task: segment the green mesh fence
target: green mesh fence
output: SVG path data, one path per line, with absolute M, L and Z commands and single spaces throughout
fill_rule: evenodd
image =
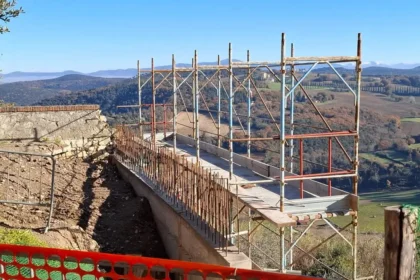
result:
M 420 275 L 420 207 L 408 204 L 403 204 L 402 207 L 409 210 L 411 212 L 409 213 L 414 213 L 417 215 L 416 228 L 416 237 L 417 235 L 416 242 L 416 248 L 417 252 L 416 263 L 416 275 L 419 279 Z
M 88 275 L 90 271 L 93 271 L 95 267 L 94 264 L 88 263 L 79 263 L 75 261 L 63 261 L 58 260 L 50 259 L 46 261 L 44 258 L 40 258 L 32 257 L 31 260 L 26 256 L 16 256 L 16 263 L 13 263 L 13 255 L 1 254 L 1 259 L 4 264 L 4 270 L 7 275 L 11 277 L 15 277 L 20 276 L 24 278 L 37 278 L 43 280 L 51 279 L 56 280 L 68 279 L 71 280 L 94 280 L 96 279 L 94 275 Z M 79 266 L 81 270 L 85 271 L 87 275 L 83 275 L 83 277 L 77 273 L 71 271 L 65 274 L 65 278 L 60 270 L 55 271 L 52 269 L 61 267 L 62 266 L 70 270 L 76 269 Z M 24 266 L 30 264 L 30 260 L 32 265 L 36 267 L 40 267 L 39 269 L 35 268 L 33 270 L 29 267 Z M 49 272 L 43 268 L 46 264 L 53 270 Z

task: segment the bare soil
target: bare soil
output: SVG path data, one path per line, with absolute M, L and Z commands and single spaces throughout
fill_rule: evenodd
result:
M 416 104 L 412 104 L 408 102 L 408 97 L 404 97 L 402 101 L 396 102 L 385 95 L 381 94 L 366 92 L 361 92 L 361 109 L 364 110 L 375 111 L 382 114 L 389 115 L 394 115 L 402 117 L 409 117 L 412 111 L 416 112 L 420 111 L 420 102 L 416 102 Z M 311 90 L 311 93 L 315 94 L 317 92 L 323 91 L 329 94 L 331 93 L 335 95 L 335 101 L 325 103 L 320 105 L 320 107 L 325 108 L 336 108 L 342 106 L 352 108 L 354 107 L 354 97 L 351 93 L 347 92 L 342 92 L 340 93 L 327 90 Z
M 402 129 L 405 134 L 415 136 L 420 135 L 420 122 L 401 122 Z
M 177 116 L 177 122 L 178 124 L 177 129 L 177 133 L 185 135 L 193 135 L 192 125 L 193 117 L 193 112 L 180 112 Z M 201 133 L 207 133 L 211 136 L 217 135 L 217 119 L 215 116 L 214 119 L 215 123 L 209 114 L 199 114 L 199 124 Z M 229 131 L 229 127 L 227 124 L 221 123 L 220 134 L 223 136 L 227 135 Z M 239 129 L 236 126 L 235 129 Z
M 52 247 L 137 255 L 152 257 L 166 258 L 166 254 L 155 224 L 149 203 L 145 198 L 137 197 L 129 184 L 124 182 L 113 165 L 109 164 L 107 159 L 90 162 L 85 162 L 80 159 L 59 159 L 56 166 L 55 187 L 55 203 L 51 229 L 45 234 L 41 233 L 45 227 L 48 214 L 48 207 L 36 206 L 26 206 L 0 203 L 0 226 L 11 228 L 30 229 L 42 240 Z M 48 201 L 52 166 L 51 161 L 37 157 L 8 155 L 0 153 L 0 199 L 27 201 Z

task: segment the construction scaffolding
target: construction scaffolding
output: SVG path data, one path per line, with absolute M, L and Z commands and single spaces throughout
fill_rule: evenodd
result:
M 166 147 L 159 160 L 167 160 L 166 166 L 180 164 L 192 172 L 187 185 L 198 186 L 193 189 L 191 201 L 183 201 L 179 196 L 179 188 L 176 176 L 181 175 L 175 166 L 166 176 L 174 176 L 173 180 L 163 178 L 171 192 L 171 197 L 177 197 L 181 203 L 197 203 L 194 213 L 200 217 L 215 199 L 201 201 L 199 188 L 206 181 L 215 184 L 210 178 L 217 173 L 217 180 L 227 178 L 227 184 L 218 184 L 217 191 L 211 195 L 225 194 L 219 187 L 223 186 L 230 192 L 232 201 L 223 203 L 234 208 L 231 214 L 215 218 L 223 221 L 223 232 L 218 232 L 213 220 L 205 220 L 220 236 L 219 243 L 225 238 L 250 257 L 257 269 L 291 272 L 298 261 L 294 256 L 294 250 L 300 251 L 299 258 L 309 257 L 324 266 L 328 266 L 311 253 L 337 235 L 350 245 L 352 258 L 352 276 L 346 275 L 329 267 L 333 274 L 346 279 L 358 279 L 357 266 L 358 184 L 361 69 L 361 34 L 358 35 L 356 56 L 295 57 L 292 43 L 290 56 L 286 56 L 286 40 L 283 32 L 281 40 L 280 61 L 251 61 L 249 50 L 246 61 L 233 61 L 231 43 L 228 52 L 228 64 L 222 64 L 219 55 L 215 65 L 203 65 L 198 63 L 198 55 L 196 50 L 190 67 L 178 67 L 173 54 L 171 69 L 156 68 L 152 57 L 150 69 L 141 69 L 138 61 L 138 105 L 117 106 L 121 108 L 138 108 L 138 123 L 134 124 L 134 136 L 128 132 L 119 132 L 132 140 L 137 137 L 136 143 L 149 143 L 147 149 L 156 152 L 162 145 Z M 301 83 L 320 65 L 328 66 L 354 97 L 354 122 L 345 130 L 335 130 L 321 112 L 311 95 Z M 295 119 L 295 94 L 297 90 L 302 92 L 325 126 L 322 132 L 296 134 L 296 127 L 302 124 Z M 258 87 L 254 76 L 259 70 L 280 84 L 280 114 L 272 112 L 262 89 Z M 269 117 L 266 121 L 275 125 L 278 134 L 267 137 L 253 137 L 253 101 L 257 98 L 261 101 Z M 304 250 L 297 244 L 319 219 L 332 228 L 334 233 L 309 250 Z M 279 238 L 279 255 L 277 260 L 253 243 L 257 228 L 263 226 Z M 311 139 L 327 140 L 327 164 L 311 162 L 304 157 L 305 142 Z M 253 159 L 252 147 L 260 148 L 263 141 L 272 141 L 276 143 L 279 160 L 277 167 Z M 159 162 L 145 158 L 138 152 L 131 155 L 131 159 L 136 158 L 133 168 L 147 168 L 152 176 L 159 176 Z M 334 66 L 338 63 L 355 63 L 355 89 L 351 87 Z M 204 113 L 209 115 L 216 129 L 214 145 L 204 141 L 203 134 L 213 134 L 200 128 L 200 116 Z M 192 136 L 177 133 L 179 128 L 178 115 L 182 111 L 192 112 Z M 348 225 L 337 230 L 327 218 L 339 215 L 350 215 L 352 220 Z M 234 104 L 235 94 L 241 91 L 246 93 L 246 114 L 238 114 Z M 344 169 L 334 166 L 333 145 L 344 154 L 350 167 Z M 172 98 L 163 103 L 155 103 L 158 90 L 163 84 L 172 88 Z M 333 179 L 348 178 L 352 180 L 352 193 L 346 192 L 332 186 Z M 211 87 L 216 94 L 217 108 L 210 109 L 203 91 Z M 323 165 L 327 172 L 304 173 L 305 163 Z M 145 97 L 141 93 L 146 86 L 151 86 L 151 104 L 142 104 Z M 269 267 L 252 258 L 258 252 L 271 260 Z M 234 152 L 235 142 L 246 143 L 246 153 L 241 155 Z M 227 115 L 229 130 L 227 136 L 221 133 L 223 115 Z M 242 130 L 242 137 L 234 137 L 235 121 Z M 293 227 L 304 222 L 309 224 L 304 231 L 296 231 Z M 352 148 L 346 147 L 342 139 L 352 139 Z M 228 111 L 224 111 L 222 101 L 226 95 Z M 351 227 L 351 239 L 342 232 Z M 162 117 L 159 121 L 156 112 L 160 107 Z M 225 219 L 229 219 L 230 229 L 226 229 Z M 202 175 L 209 176 L 204 180 L 199 180 Z M 154 163 L 144 165 L 143 160 Z M 298 238 L 293 235 L 297 232 L 301 232 Z M 224 142 L 228 146 L 227 150 L 223 148 Z M 245 247 L 239 244 L 246 243 Z

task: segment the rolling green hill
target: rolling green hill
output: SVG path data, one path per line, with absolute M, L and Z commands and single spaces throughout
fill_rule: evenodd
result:
M 117 107 L 115 106 L 121 105 L 138 104 L 137 82 L 131 78 L 120 83 L 103 87 L 75 92 L 71 94 L 61 94 L 48 98 L 36 103 L 36 105 L 61 105 L 84 104 L 96 104 L 100 105 L 102 111 L 107 115 L 117 113 Z M 145 103 L 151 103 L 151 98 L 147 98 L 151 94 L 150 88 L 146 87 L 143 91 L 144 95 L 143 99 Z
M 30 105 L 44 99 L 49 98 L 62 94 L 67 94 L 71 92 L 93 89 L 112 85 L 122 81 L 124 79 L 116 78 L 102 78 L 76 74 L 70 74 L 54 79 L 31 81 L 0 84 L 0 99 L 7 103 L 14 103 L 18 105 Z
M 406 187 L 414 187 L 418 185 L 417 180 L 418 173 L 414 164 L 405 166 L 400 154 L 392 146 L 404 145 L 405 137 L 398 124 L 399 118 L 391 116 L 384 112 L 379 113 L 368 108 L 361 110 L 361 136 L 359 144 L 362 159 L 360 169 L 361 179 L 360 190 L 371 191 L 381 189 L 387 184 L 386 180 L 390 180 L 393 186 Z M 127 105 L 138 104 L 137 79 L 128 79 L 123 82 L 105 87 L 68 94 L 64 94 L 40 101 L 39 105 L 98 104 L 112 125 L 120 122 L 131 123 L 138 121 L 137 108 L 125 109 L 118 109 L 117 105 Z M 333 106 L 324 107 L 320 109 L 332 127 L 338 130 L 346 130 L 348 124 L 353 122 L 354 117 L 351 109 L 343 106 L 343 103 L 338 103 Z M 296 126 L 295 134 L 312 133 L 311 128 L 324 126 L 321 120 L 307 103 L 297 103 L 296 107 L 295 116 L 301 126 Z M 255 137 L 263 137 L 275 133 L 276 128 L 268 121 L 269 117 L 260 99 L 254 96 L 254 103 L 252 115 L 259 118 L 252 121 L 252 129 Z M 305 141 L 305 157 L 312 162 L 325 162 L 326 141 L 318 139 Z M 157 90 L 156 103 L 172 103 L 172 87 L 165 83 Z M 271 102 L 271 109 L 277 119 L 280 105 L 278 90 L 266 89 L 264 93 L 265 98 Z M 278 156 L 268 151 L 276 149 L 275 143 L 266 142 L 262 149 L 254 147 L 255 152 L 265 152 L 265 162 L 273 164 L 278 164 Z M 343 169 L 349 168 L 349 162 L 339 148 L 334 146 L 334 165 Z M 201 90 L 211 111 L 215 109 L 217 104 L 217 97 L 214 90 L 209 87 Z M 242 92 L 238 92 L 235 96 L 235 107 L 238 114 L 246 115 L 246 95 Z M 142 88 L 142 104 L 148 104 L 152 103 L 150 82 Z M 191 109 L 191 90 L 186 85 L 182 90 L 187 107 Z M 322 167 L 315 165 L 308 164 L 304 166 L 306 172 L 324 172 Z M 348 151 L 352 150 L 353 145 L 349 138 L 341 140 Z M 234 145 L 234 150 L 240 153 L 246 151 L 245 146 L 239 143 Z M 386 149 L 390 149 L 391 153 L 380 157 L 375 153 Z M 227 111 L 227 98 L 222 95 L 222 110 Z M 400 155 L 398 164 L 386 159 L 388 157 Z M 147 120 L 150 116 L 149 108 L 144 108 L 143 117 Z M 336 183 L 343 187 L 349 186 L 349 181 L 343 180 Z M 162 110 L 157 110 L 157 120 L 162 120 Z M 178 111 L 184 110 L 181 99 L 178 100 L 180 107 Z M 222 115 L 222 121 L 227 121 L 227 115 Z M 206 109 L 204 104 L 200 101 L 202 109 Z M 234 125 L 240 125 L 235 118 Z M 388 164 L 381 164 L 385 160 Z M 416 160 L 414 155 L 412 161 Z

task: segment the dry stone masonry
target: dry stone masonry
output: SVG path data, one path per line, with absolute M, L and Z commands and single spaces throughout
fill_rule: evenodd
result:
M 38 143 L 53 144 L 61 148 L 55 149 L 55 153 L 65 154 L 68 156 L 76 155 L 80 157 L 84 157 L 95 154 L 104 149 L 110 140 L 111 130 L 107 124 L 105 116 L 102 115 L 98 105 L 73 105 L 71 106 L 42 106 L 10 107 L 0 108 L 0 143 Z

